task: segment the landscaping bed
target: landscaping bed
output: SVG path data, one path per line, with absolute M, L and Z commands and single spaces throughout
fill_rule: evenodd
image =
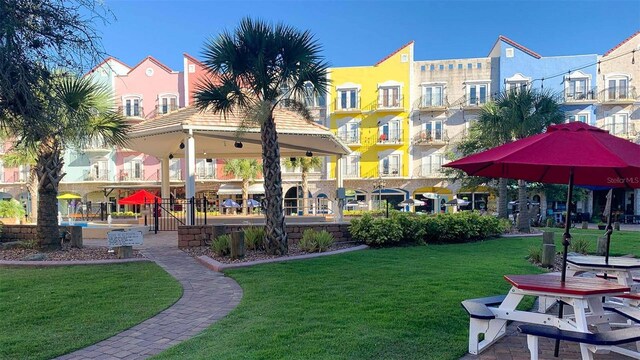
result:
M 204 255 L 224 264 L 232 264 L 271 259 L 284 258 L 301 255 L 312 254 L 299 248 L 298 244 L 291 244 L 290 242 L 288 254 L 280 256 L 281 255 L 270 255 L 260 250 L 247 250 L 244 257 L 239 259 L 232 259 L 228 256 L 219 256 L 209 247 L 194 247 L 181 249 L 194 258 Z M 336 243 L 330 247 L 327 251 L 333 251 L 358 246 L 352 242 L 344 242 L 342 243 Z
M 54 251 L 42 252 L 36 249 L 17 248 L 11 249 L 0 250 L 0 260 L 11 261 L 76 261 L 99 260 L 117 260 L 116 252 L 109 252 L 107 247 L 86 247 L 84 248 L 71 248 Z M 137 250 L 133 250 L 133 258 L 144 258 L 144 256 Z

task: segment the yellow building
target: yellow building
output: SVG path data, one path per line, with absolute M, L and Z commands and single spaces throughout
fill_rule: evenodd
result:
M 357 199 L 371 203 L 381 198 L 380 193 L 374 189 L 374 180 L 384 179 L 383 199 L 395 204 L 409 197 L 410 193 L 401 186 L 410 176 L 411 171 L 410 146 L 410 113 L 413 102 L 411 88 L 411 74 L 413 70 L 413 42 L 410 42 L 372 66 L 342 67 L 329 69 L 330 86 L 327 105 L 330 114 L 328 124 L 332 130 L 352 149 L 353 153 L 340 160 L 345 188 L 355 191 Z M 336 178 L 336 157 L 329 160 L 330 178 Z

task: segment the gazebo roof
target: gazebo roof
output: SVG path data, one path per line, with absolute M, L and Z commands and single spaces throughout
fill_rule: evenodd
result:
M 171 154 L 175 157 L 184 157 L 184 150 L 179 148 L 187 133 L 192 132 L 195 140 L 196 154 L 197 158 L 260 158 L 262 153 L 259 126 L 245 127 L 238 133 L 238 129 L 244 124 L 240 112 L 236 112 L 225 115 L 208 111 L 201 111 L 192 106 L 179 110 L 164 116 L 142 122 L 133 126 L 129 133 L 129 148 L 158 157 L 165 157 Z M 277 108 L 274 112 L 281 157 L 304 156 L 308 150 L 315 155 L 335 155 L 350 154 L 350 149 L 325 127 L 306 120 L 295 112 Z M 233 145 L 237 141 L 242 142 L 242 148 L 237 148 Z

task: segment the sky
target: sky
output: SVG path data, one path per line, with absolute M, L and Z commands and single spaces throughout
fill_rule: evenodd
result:
M 411 40 L 415 41 L 415 60 L 435 60 L 486 56 L 499 35 L 504 35 L 544 56 L 582 54 L 602 54 L 640 29 L 640 1 L 517 1 L 328 1 L 199 1 L 105 0 L 105 4 L 115 17 L 108 25 L 99 24 L 97 28 L 102 37 L 102 44 L 106 52 L 132 66 L 148 55 L 153 56 L 174 70 L 183 70 L 182 53 L 187 53 L 199 59 L 206 41 L 214 38 L 223 30 L 233 30 L 241 18 L 248 16 L 274 22 L 283 22 L 304 30 L 310 30 L 323 47 L 323 54 L 331 66 L 349 66 L 372 65 Z

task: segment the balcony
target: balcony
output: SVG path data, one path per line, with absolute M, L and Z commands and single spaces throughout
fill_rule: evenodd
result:
M 199 171 L 197 172 L 196 173 L 196 180 L 211 180 L 216 179 L 215 172 L 211 173 L 208 173 L 203 171 Z
M 361 113 L 362 111 L 360 108 L 361 101 L 359 96 L 355 104 L 351 103 L 343 104 L 340 97 L 336 97 L 334 103 L 334 113 Z
M 401 96 L 397 98 L 387 98 L 379 99 L 378 101 L 374 102 L 372 106 L 371 111 L 385 112 L 400 112 L 404 111 L 404 97 Z
M 413 169 L 413 178 L 422 178 L 433 179 L 442 178 L 446 177 L 442 171 L 442 167 L 435 165 L 431 166 L 421 165 Z
M 397 132 L 393 132 L 388 134 L 384 133 L 379 133 L 377 141 L 377 145 L 399 145 L 403 144 L 402 132 L 398 131 Z
M 360 135 L 359 131 L 350 131 L 346 132 L 338 132 L 337 137 L 345 143 L 345 144 L 358 146 L 361 144 L 360 141 Z
M 348 167 L 343 170 L 343 178 L 348 179 L 352 179 L 359 178 L 360 176 L 358 167 L 354 166 L 350 167 Z
M 401 177 L 400 171 L 399 167 L 389 167 L 387 168 L 381 168 L 379 172 L 379 176 L 384 178 L 391 177 Z
M 130 118 L 144 118 L 144 108 L 140 106 L 136 107 L 132 107 L 120 106 L 118 108 L 118 112 L 124 115 L 125 117 Z
M 170 171 L 170 181 L 181 181 L 183 180 L 182 171 L 180 170 L 176 170 L 178 171 Z
M 465 109 L 472 110 L 478 110 L 487 103 L 493 99 L 489 96 L 479 96 L 469 97 L 469 95 L 465 95 L 452 104 L 451 107 L 459 108 L 461 107 Z
M 25 183 L 28 181 L 29 177 L 29 173 L 27 172 L 14 171 L 12 176 L 7 177 L 9 178 L 5 178 L 3 179 L 7 181 L 1 181 L 8 184 L 15 183 Z
M 630 124 L 620 125 L 622 124 L 610 125 L 612 124 L 607 124 L 600 127 L 604 130 L 607 131 L 611 134 L 628 140 L 635 140 L 638 135 L 638 131 L 636 131 L 634 127 Z
M 414 106 L 423 112 L 441 112 L 446 110 L 449 106 L 448 99 L 446 96 L 439 98 L 431 96 L 429 97 L 425 96 L 421 96 L 416 102 Z
M 156 117 L 157 116 L 165 115 L 178 110 L 180 108 L 175 104 L 171 104 L 167 105 L 156 105 L 155 110 Z
M 595 87 L 590 90 L 585 92 L 586 91 L 575 91 L 573 92 L 565 91 L 564 96 L 564 103 L 591 103 L 596 102 L 598 97 L 597 94 L 597 89 Z
M 82 152 L 87 153 L 101 155 L 107 154 L 108 153 L 115 149 L 114 148 L 106 144 L 106 142 L 101 139 L 93 139 L 83 147 Z
M 126 182 L 156 181 L 160 181 L 161 177 L 160 170 L 158 169 L 154 171 L 144 171 L 146 170 L 138 171 L 134 171 L 128 172 L 130 171 L 121 170 L 117 181 Z
M 102 171 L 98 173 L 87 170 L 86 169 L 83 173 L 82 180 L 84 181 L 88 181 L 105 182 L 110 181 L 108 174 L 108 171 Z
M 636 89 L 632 86 L 625 86 L 621 87 L 610 87 L 603 90 L 598 93 L 598 98 L 601 103 L 616 104 L 629 104 L 635 102 L 637 98 Z
M 430 146 L 441 146 L 446 145 L 449 141 L 448 137 L 444 131 L 425 131 L 423 130 L 414 136 L 412 143 L 415 145 Z

